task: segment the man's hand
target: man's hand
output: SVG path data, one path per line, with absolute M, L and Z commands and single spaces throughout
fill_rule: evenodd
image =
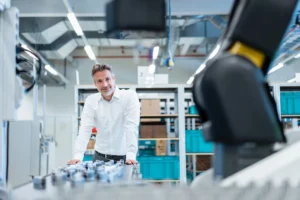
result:
M 78 163 L 82 161 L 81 160 L 75 159 L 71 160 L 67 163 L 73 165 Z
M 138 162 L 135 160 L 126 160 L 126 164 L 130 165 L 135 164 Z

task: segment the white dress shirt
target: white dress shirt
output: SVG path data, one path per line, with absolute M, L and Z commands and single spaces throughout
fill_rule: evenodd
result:
M 104 99 L 100 93 L 94 94 L 87 97 L 81 116 L 81 123 L 78 136 L 75 145 L 75 152 L 74 159 L 82 160 L 90 138 L 93 127 L 96 127 L 97 131 L 95 147 L 95 151 L 103 154 L 116 155 L 126 155 L 126 159 L 135 160 L 138 148 L 138 127 L 140 119 L 140 106 L 138 96 L 136 92 L 132 90 L 121 90 L 116 87 L 113 97 L 109 102 Z

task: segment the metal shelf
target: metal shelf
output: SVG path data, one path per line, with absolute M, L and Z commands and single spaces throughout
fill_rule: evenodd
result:
M 166 180 L 168 179 L 162 180 L 152 180 L 142 179 L 142 181 L 149 182 L 154 182 L 158 183 L 167 182 L 180 182 L 180 180 Z
M 139 117 L 144 118 L 177 118 L 178 116 L 178 114 L 161 114 L 159 115 L 142 115 Z M 78 120 L 81 120 L 81 117 L 78 117 Z
M 196 114 L 186 114 L 185 117 L 190 118 L 197 118 L 201 116 L 197 114 Z
M 300 117 L 299 113 L 298 115 L 281 115 L 282 118 L 300 118 Z
M 149 140 L 179 140 L 179 138 L 139 138 L 140 141 Z
M 186 155 L 214 155 L 214 153 L 186 153 Z
M 161 114 L 159 115 L 142 115 L 139 117 L 144 118 L 176 118 L 180 115 L 176 114 Z

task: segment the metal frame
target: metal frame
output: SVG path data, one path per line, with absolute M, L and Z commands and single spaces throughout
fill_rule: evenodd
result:
M 19 19 L 18 18 L 18 10 L 15 8 L 11 8 L 0 12 L 0 162 L 0 184 L 6 184 L 7 169 L 6 171 L 7 163 L 7 120 L 13 120 L 15 117 L 15 110 L 16 106 L 15 103 L 16 81 L 16 74 L 15 70 L 16 60 L 16 47 L 18 36 Z

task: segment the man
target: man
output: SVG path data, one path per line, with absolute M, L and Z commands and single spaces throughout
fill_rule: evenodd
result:
M 113 160 L 117 161 L 123 159 L 128 164 L 135 164 L 138 147 L 138 128 L 140 117 L 140 106 L 138 97 L 136 92 L 132 90 L 119 90 L 115 83 L 116 78 L 110 66 L 103 64 L 97 64 L 93 66 L 92 72 L 92 76 L 99 93 L 88 96 L 85 102 L 81 117 L 81 123 L 78 136 L 75 145 L 75 152 L 74 159 L 68 162 L 71 164 L 75 164 L 82 161 L 91 133 L 92 128 L 96 127 L 98 132 L 96 137 L 95 150 L 93 161 L 98 160 L 108 161 Z

